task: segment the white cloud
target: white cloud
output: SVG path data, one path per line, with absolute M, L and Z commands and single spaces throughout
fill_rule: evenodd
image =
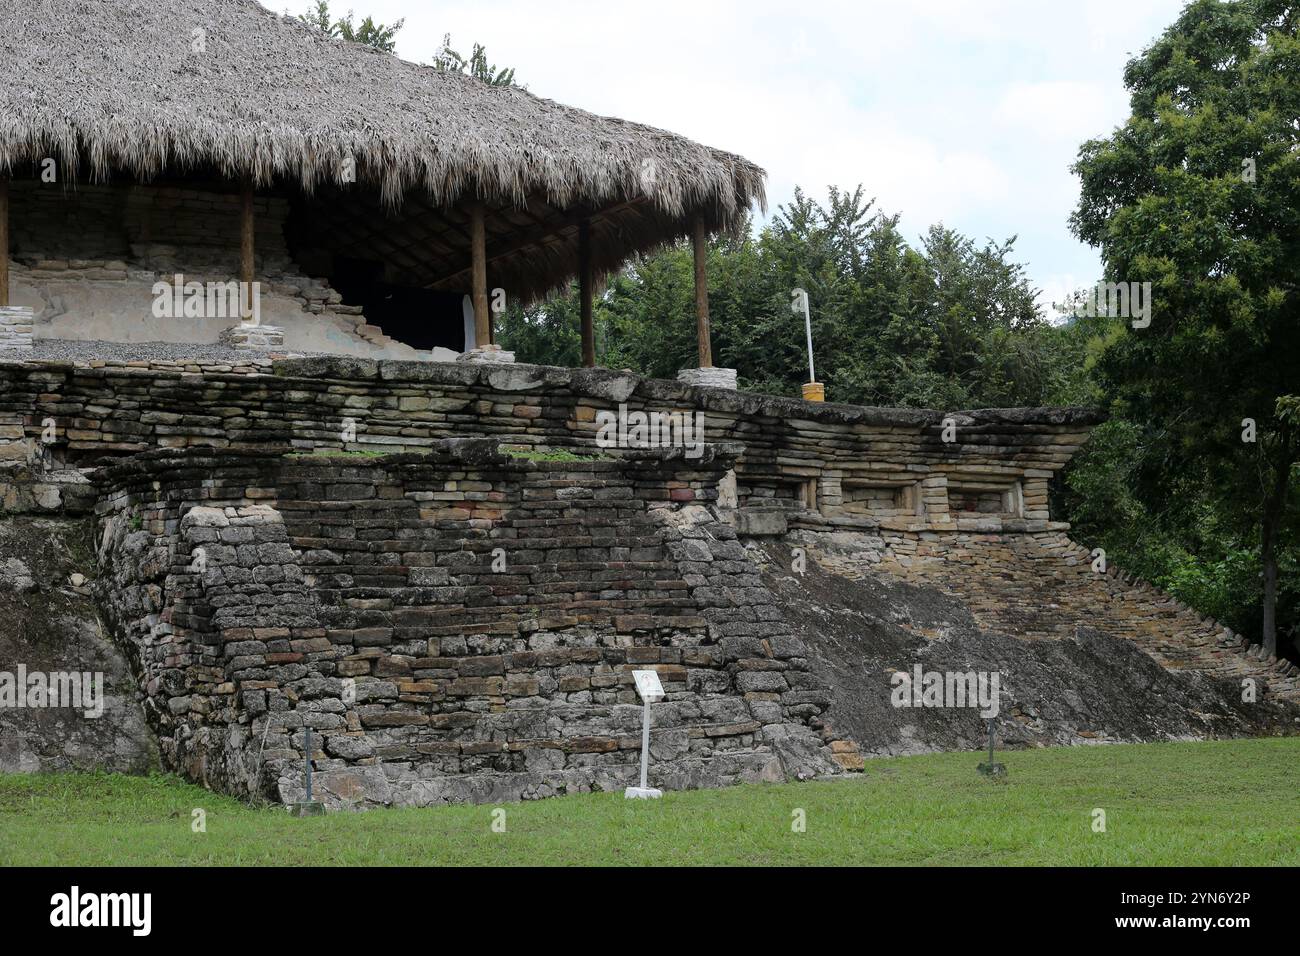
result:
M 1023 134 L 1052 139 L 1064 139 L 1076 145 L 1089 136 L 1107 133 L 1118 117 L 1126 116 L 1127 98 L 1119 84 L 1062 80 L 1014 84 L 1004 91 L 993 115 L 998 122 Z

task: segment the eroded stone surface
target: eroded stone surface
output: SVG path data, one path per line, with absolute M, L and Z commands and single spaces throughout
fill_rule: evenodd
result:
M 95 574 L 87 521 L 18 516 L 0 523 L 0 671 L 0 682 L 16 679 L 19 672 L 46 685 L 56 675 L 77 675 L 103 690 L 95 699 L 100 715 L 88 717 L 83 707 L 19 706 L 0 691 L 0 772 L 36 772 L 104 770 L 141 773 L 157 766 L 156 749 L 138 702 L 134 677 L 127 659 L 103 628 L 91 596 L 89 576 Z
M 238 362 L 0 362 L 0 484 L 6 513 L 75 515 L 96 508 L 97 593 L 135 668 L 166 765 L 228 792 L 300 800 L 304 726 L 310 726 L 320 789 L 334 807 L 530 797 L 624 786 L 635 780 L 640 721 L 629 670 L 656 667 L 670 695 L 656 710 L 652 783 L 670 788 L 811 775 L 862 764 L 839 722 L 873 753 L 976 745 L 984 729 L 913 710 L 906 719 L 872 712 L 883 675 L 924 654 L 954 667 L 967 659 L 1015 670 L 1024 692 L 1007 738 L 1032 743 L 1276 732 L 1289 727 L 1240 710 L 1197 676 L 1259 680 L 1265 704 L 1296 694 L 1296 666 L 1242 655 L 1240 638 L 1124 575 L 1080 577 L 1088 560 L 1049 513 L 1047 486 L 1100 417 L 1087 409 L 936 410 L 856 408 L 687 386 L 611 370 L 318 358 Z M 704 446 L 645 450 L 596 444 L 601 411 L 701 412 Z M 766 550 L 797 544 L 836 587 L 820 597 L 762 577 L 738 536 L 763 535 Z M 22 561 L 0 567 L 19 594 L 38 585 Z M 948 618 L 927 603 L 946 592 L 955 603 Z M 107 455 L 120 463 L 90 474 Z
M 1212 628 L 1152 588 L 1127 586 L 1110 576 L 1093 573 L 1077 547 L 1066 548 L 1054 535 L 1055 549 L 1026 537 L 921 541 L 914 536 L 800 533 L 794 541 L 805 553 L 804 573 L 793 572 L 790 544 L 769 541 L 755 552 L 765 562 L 764 578 L 794 628 L 809 644 L 812 670 L 833 689 L 827 719 L 870 755 L 981 748 L 988 726 L 977 709 L 894 707 L 894 673 L 914 671 L 998 673 L 1002 698 L 997 719 L 998 741 L 1012 747 L 1300 733 L 1293 677 L 1219 643 Z M 1256 681 L 1257 700 L 1243 701 L 1241 679 Z

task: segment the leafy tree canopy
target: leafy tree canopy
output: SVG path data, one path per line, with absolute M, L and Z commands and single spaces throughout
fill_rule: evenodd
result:
M 722 236 L 710 243 L 708 267 L 715 362 L 738 369 L 746 387 L 795 396 L 809 372 L 804 323 L 791 309 L 793 289 L 802 287 L 809 295 L 817 374 L 834 400 L 879 405 L 921 405 L 943 408 L 1044 403 L 1069 397 L 1082 369 L 1058 359 L 1061 352 L 1078 347 L 1071 337 L 1056 333 L 1041 317 L 1023 268 L 1012 260 L 1014 239 L 980 245 L 944 226 L 933 226 L 914 248 L 903 239 L 896 216 L 879 213 L 860 187 L 852 191 L 831 190 L 824 204 L 799 191 L 757 235 Z M 602 363 L 667 378 L 696 362 L 693 261 L 690 247 L 680 244 L 637 259 L 610 280 L 596 307 L 598 354 Z M 567 357 L 577 364 L 576 288 L 533 309 L 513 311 L 502 325 L 502 339 L 528 361 Z
M 1097 366 L 1099 388 L 1117 413 L 1140 425 L 1142 456 L 1132 467 L 1134 493 L 1185 539 L 1205 523 L 1209 506 L 1218 533 L 1245 545 L 1257 534 L 1263 585 L 1260 625 L 1264 646 L 1276 650 L 1274 612 L 1279 593 L 1279 550 L 1297 531 L 1294 470 L 1300 451 L 1300 430 L 1287 411 L 1300 391 L 1300 55 L 1299 8 L 1286 0 L 1194 0 L 1161 38 L 1125 68 L 1133 115 L 1109 137 L 1083 144 L 1075 169 L 1081 180 L 1081 199 L 1071 222 L 1078 237 L 1100 248 L 1108 281 L 1152 284 L 1151 322 L 1147 328 L 1125 328 L 1105 347 Z

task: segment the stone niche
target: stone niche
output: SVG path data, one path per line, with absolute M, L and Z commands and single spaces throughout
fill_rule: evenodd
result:
M 96 474 L 101 493 L 97 516 L 102 603 L 116 637 L 130 648 L 164 764 L 205 785 L 240 796 L 297 802 L 304 792 L 304 727 L 312 729 L 316 797 L 335 807 L 485 802 L 624 788 L 638 777 L 641 712 L 630 672 L 656 669 L 668 694 L 653 710 L 651 785 L 678 789 L 832 774 L 861 763 L 852 745 L 835 739 L 820 717 L 830 701 L 732 529 L 715 512 L 718 481 L 733 464 L 735 447 L 708 446 L 700 459 L 665 450 L 617 460 L 530 461 L 502 456 L 494 440 L 442 441 L 428 453 L 387 456 L 287 454 L 287 449 L 157 451 L 135 456 Z
M 976 518 L 993 515 L 1002 515 L 1010 517 L 1022 517 L 1023 498 L 1019 482 L 994 479 L 955 479 L 950 477 L 948 483 L 949 511 L 956 516 Z

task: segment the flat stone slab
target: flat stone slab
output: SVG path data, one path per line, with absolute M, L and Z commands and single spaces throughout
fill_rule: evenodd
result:
M 788 530 L 788 521 L 784 512 L 775 510 L 762 510 L 740 509 L 735 514 L 737 533 L 741 535 L 758 536 L 778 536 L 786 534 Z
M 463 353 L 458 357 L 457 361 L 466 363 L 481 364 L 511 364 L 515 362 L 515 352 L 507 351 L 495 346 L 480 347 Z
M 686 369 L 680 370 L 677 375 L 677 381 L 688 385 L 729 389 L 733 391 L 737 390 L 737 373 L 735 369 L 712 367 L 708 368 Z
M 268 325 L 245 325 L 241 324 L 226 329 L 221 336 L 222 343 L 237 349 L 260 349 L 283 348 L 284 342 L 284 330 L 280 327 Z

